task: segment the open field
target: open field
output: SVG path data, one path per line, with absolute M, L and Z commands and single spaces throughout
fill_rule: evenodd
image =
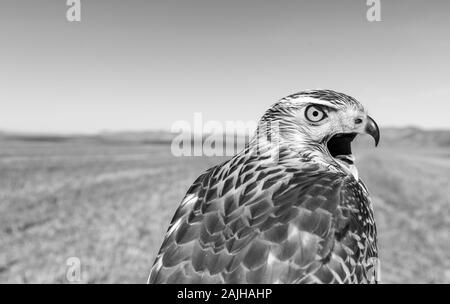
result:
M 77 256 L 82 262 L 82 282 L 102 282 L 138 283 L 145 282 L 155 255 L 172 215 L 188 187 L 203 170 L 222 160 L 218 158 L 192 157 L 175 158 L 171 155 L 169 145 L 161 143 L 134 141 L 106 141 L 93 138 L 67 140 L 58 138 L 42 138 L 36 139 L 10 138 L 0 140 L 0 282 L 66 282 L 66 259 Z M 450 148 L 441 147 L 411 149 L 404 145 L 397 147 L 390 146 L 377 149 L 360 149 L 356 152 L 360 172 L 373 196 L 379 232 L 383 282 L 450 282 Z

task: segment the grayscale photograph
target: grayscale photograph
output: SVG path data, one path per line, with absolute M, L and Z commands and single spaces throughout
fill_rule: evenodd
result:
M 155 296 L 167 283 L 176 286 L 164 292 L 177 303 L 256 299 L 261 302 L 274 301 L 283 293 L 274 284 L 450 284 L 450 2 L 445 0 L 316 0 L 312 1 L 224 0 L 107 0 L 1 0 L 0 5 L 0 284 L 147 284 Z M 214 284 L 247 284 L 215 289 Z

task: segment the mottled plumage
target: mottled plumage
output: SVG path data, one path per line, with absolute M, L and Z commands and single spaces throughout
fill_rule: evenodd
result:
M 308 91 L 279 100 L 263 117 L 256 136 L 244 150 L 229 160 L 210 169 L 198 178 L 190 188 L 174 216 L 150 274 L 149 283 L 356 283 L 375 282 L 378 260 L 375 223 L 368 193 L 362 182 L 343 168 L 336 159 L 312 142 L 298 144 L 293 135 L 297 129 L 289 121 L 299 109 L 304 109 L 311 102 L 291 101 L 304 96 L 333 103 L 343 107 L 355 107 L 364 110 L 360 104 L 349 96 L 331 91 Z M 279 130 L 272 132 L 266 122 L 280 122 Z

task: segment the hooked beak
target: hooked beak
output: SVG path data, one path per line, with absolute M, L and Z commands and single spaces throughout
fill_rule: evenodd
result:
M 375 146 L 379 146 L 378 145 L 380 138 L 380 133 L 379 128 L 376 122 L 369 116 L 367 116 L 367 120 L 365 128 L 365 132 L 373 137 L 375 141 Z

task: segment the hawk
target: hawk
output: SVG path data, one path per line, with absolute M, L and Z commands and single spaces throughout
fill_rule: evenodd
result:
M 369 192 L 358 176 L 351 149 L 351 143 L 358 134 L 366 133 L 372 136 L 378 146 L 380 135 L 377 125 L 360 102 L 350 96 L 330 90 L 310 90 L 300 92 L 281 99 L 265 112 L 258 124 L 257 131 L 245 149 L 227 161 L 208 170 L 197 179 L 187 192 L 173 218 L 150 273 L 148 283 L 376 283 L 378 279 L 377 233 Z

